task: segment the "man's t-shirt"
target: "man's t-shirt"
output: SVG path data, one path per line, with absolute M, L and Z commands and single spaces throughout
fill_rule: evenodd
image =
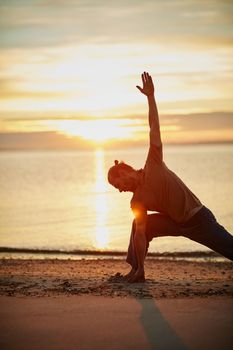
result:
M 166 214 L 176 222 L 181 223 L 185 222 L 193 216 L 202 206 L 200 201 L 189 189 L 182 181 L 179 177 L 168 168 L 163 161 L 162 150 L 162 143 L 157 141 L 158 139 L 156 132 L 150 131 L 150 146 L 148 155 L 145 166 L 140 175 L 141 176 L 139 184 L 131 200 L 131 207 L 133 210 L 142 207 L 150 211 L 154 211 Z

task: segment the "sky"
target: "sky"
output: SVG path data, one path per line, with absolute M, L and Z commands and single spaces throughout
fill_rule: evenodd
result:
M 153 76 L 155 87 L 155 94 L 160 116 L 162 138 L 165 143 L 233 141 L 233 2 L 224 0 L 133 0 L 97 0 L 93 1 L 83 0 L 0 0 L 0 148 L 34 147 L 39 148 L 43 146 L 62 148 L 84 147 L 88 144 L 97 145 L 119 144 L 124 145 L 144 144 L 148 139 L 147 103 L 146 98 L 135 87 L 141 83 L 141 73 L 146 70 Z

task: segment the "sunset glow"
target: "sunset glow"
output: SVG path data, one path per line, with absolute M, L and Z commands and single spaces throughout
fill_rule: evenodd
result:
M 135 87 L 141 83 L 140 75 L 145 69 L 153 76 L 155 84 L 155 93 L 161 119 L 162 131 L 165 137 L 165 142 L 199 142 L 198 131 L 204 142 L 233 141 L 233 113 L 232 44 L 232 21 L 230 17 L 232 6 L 228 1 L 209 1 L 193 0 L 185 4 L 170 0 L 134 2 L 127 1 L 118 3 L 105 0 L 89 2 L 72 0 L 46 1 L 29 0 L 8 2 L 0 0 L 0 9 L 3 19 L 0 25 L 0 79 L 1 87 L 0 110 L 0 136 L 3 135 L 6 149 L 19 147 L 39 148 L 41 143 L 45 147 L 44 139 L 36 145 L 31 141 L 22 144 L 18 137 L 21 133 L 25 133 L 24 138 L 34 133 L 59 133 L 59 139 L 53 141 L 54 147 L 77 147 L 85 141 L 91 141 L 95 146 L 101 143 L 107 144 L 112 140 L 140 141 L 146 143 L 148 136 L 145 121 L 147 114 L 147 105 L 145 97 Z M 61 140 L 61 136 L 75 139 L 72 144 Z M 11 132 L 14 139 L 13 145 L 7 137 Z
M 123 120 L 109 119 L 111 120 L 106 120 L 74 121 L 70 120 L 66 121 L 62 120 L 63 121 L 56 121 L 56 124 L 55 128 L 56 130 L 69 136 L 79 136 L 84 139 L 98 142 L 102 142 L 116 138 L 120 139 L 124 139 L 132 137 L 132 132 L 129 127 L 123 127 L 127 124 L 127 120 Z

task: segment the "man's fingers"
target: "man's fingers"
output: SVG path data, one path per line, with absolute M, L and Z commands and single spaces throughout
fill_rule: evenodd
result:
M 144 73 L 141 75 L 142 77 L 143 86 L 146 82 L 145 73 Z
M 148 73 L 144 72 L 144 77 L 146 83 L 148 79 L 147 74 Z
M 142 92 L 142 88 L 140 86 L 136 86 L 140 91 L 141 92 Z
M 150 76 L 151 75 L 147 72 L 144 72 L 145 77 L 146 81 L 149 80 Z
M 144 72 L 141 76 L 142 76 L 143 85 L 144 84 L 147 82 L 152 80 L 152 79 L 148 72 Z
M 147 81 L 150 81 L 151 83 L 152 79 L 151 75 L 147 72 L 146 74 L 147 76 Z
M 146 94 L 146 90 L 147 90 L 149 86 L 150 89 L 151 84 L 151 82 L 153 87 L 153 83 L 152 78 L 149 73 L 144 71 L 141 75 L 143 84 L 143 88 L 139 87 L 141 86 L 136 86 L 140 91 L 141 92 L 145 94 Z

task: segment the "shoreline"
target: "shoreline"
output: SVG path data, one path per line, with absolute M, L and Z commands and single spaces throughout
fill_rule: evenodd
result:
M 44 259 L 52 257 L 60 259 L 62 256 L 73 259 L 80 259 L 85 258 L 89 259 L 102 258 L 117 258 L 126 257 L 127 251 L 103 250 L 86 249 L 86 250 L 77 249 L 73 250 L 51 249 L 35 248 L 31 248 L 5 247 L 0 247 L 0 258 L 14 258 L 19 259 L 24 256 L 29 258 L 34 259 L 40 258 L 42 255 Z M 162 258 L 169 259 L 217 259 L 228 260 L 216 252 L 210 250 L 204 251 L 189 251 L 157 252 L 147 252 L 147 258 L 164 259 Z

